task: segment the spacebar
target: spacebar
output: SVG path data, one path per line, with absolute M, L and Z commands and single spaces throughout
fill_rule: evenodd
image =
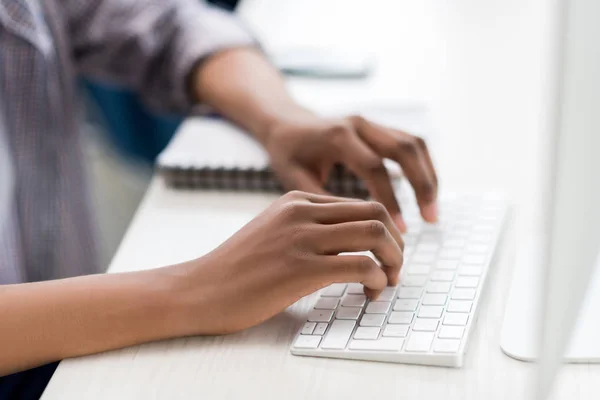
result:
M 345 349 L 348 342 L 353 331 L 355 325 L 355 321 L 351 320 L 335 320 L 332 324 L 325 339 L 323 341 L 320 348 L 327 349 Z

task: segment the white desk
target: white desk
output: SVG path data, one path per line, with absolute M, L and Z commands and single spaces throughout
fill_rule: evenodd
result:
M 422 99 L 432 105 L 434 120 L 442 136 L 442 151 L 436 156 L 444 188 L 505 189 L 515 205 L 516 215 L 527 216 L 532 208 L 531 187 L 538 162 L 537 150 L 541 132 L 540 117 L 544 63 L 546 2 L 542 0 L 452 0 L 388 0 L 257 0 L 244 3 L 243 12 L 260 34 L 273 35 L 272 46 L 288 41 L 301 29 L 324 42 L 338 43 L 341 39 L 375 51 L 381 63 L 374 80 L 352 85 L 292 82 L 293 91 L 303 101 L 334 101 L 354 96 L 378 98 L 402 96 Z M 516 241 L 523 224 L 510 225 L 498 264 L 490 276 L 491 282 L 463 369 L 451 369 L 294 357 L 288 353 L 291 340 L 313 300 L 310 296 L 261 326 L 227 337 L 189 338 L 150 344 L 63 362 L 47 388 L 44 399 L 240 399 L 244 398 L 279 399 L 349 399 L 364 398 L 395 399 L 527 399 L 526 383 L 533 366 L 507 358 L 499 349 L 499 334 Z M 111 272 L 149 268 L 196 257 L 216 246 L 268 204 L 273 197 L 257 193 L 244 195 L 169 191 L 155 179 L 112 264 Z M 565 367 L 557 388 L 557 399 L 594 398 L 600 391 L 600 366 L 572 365 Z

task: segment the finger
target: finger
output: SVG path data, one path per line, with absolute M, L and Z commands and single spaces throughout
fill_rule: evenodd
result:
M 436 190 L 436 200 L 437 200 L 437 192 L 439 188 L 439 183 L 436 171 L 429 151 L 424 141 L 423 143 L 425 147 L 424 147 L 423 151 L 425 156 L 425 160 L 428 167 L 432 174 Z M 435 201 L 430 205 L 422 208 L 422 214 L 424 215 L 424 219 L 428 221 L 437 221 L 438 216 L 437 201 Z
M 382 204 L 377 202 L 357 201 L 353 202 L 347 202 L 323 204 L 317 204 L 311 209 L 311 213 L 315 221 L 322 224 L 337 224 L 347 222 L 360 221 L 377 220 L 383 222 L 388 230 L 402 250 L 404 249 L 404 243 L 399 230 L 392 218 L 386 209 Z
M 381 263 L 382 267 L 388 278 L 389 284 L 393 286 L 397 285 L 399 272 L 403 263 L 403 253 L 400 246 L 382 222 L 377 220 L 368 220 L 370 221 L 347 222 L 339 224 L 329 225 L 322 225 L 315 231 L 316 247 L 317 252 L 328 255 L 351 252 L 371 251 Z
M 317 179 L 301 167 L 293 164 L 291 164 L 282 168 L 278 168 L 276 173 L 280 181 L 286 190 L 298 190 L 325 195 L 331 196 L 320 184 Z
M 346 203 L 350 203 L 365 202 L 360 199 L 349 198 L 330 195 L 323 195 L 311 193 L 307 193 L 306 199 L 312 203 L 319 204 L 323 204 Z
M 352 282 L 364 284 L 365 293 L 371 300 L 375 300 L 381 293 L 388 283 L 388 279 L 383 271 L 374 260 L 367 256 L 357 255 L 345 255 L 343 256 L 327 256 L 324 264 L 321 270 L 328 275 L 328 280 L 335 283 L 347 283 Z
M 377 201 L 381 202 L 393 217 L 399 229 L 406 232 L 406 226 L 401 216 L 401 211 L 389 175 L 381 157 L 379 156 L 366 144 L 356 135 L 348 135 L 342 151 L 342 158 L 345 165 L 354 173 L 363 180 L 372 197 Z
M 413 187 L 424 219 L 434 223 L 437 218 L 437 176 L 425 143 L 422 139 L 403 133 L 397 133 L 390 129 L 378 125 L 360 118 L 355 118 L 355 123 L 358 133 L 378 155 L 394 160 L 400 164 L 405 175 Z

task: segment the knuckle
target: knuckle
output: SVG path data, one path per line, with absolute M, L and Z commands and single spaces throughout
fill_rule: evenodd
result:
M 349 116 L 348 119 L 353 125 L 358 127 L 363 126 L 366 122 L 366 120 L 362 115 L 356 114 Z
M 385 167 L 382 161 L 379 157 L 375 156 L 371 156 L 363 159 L 360 163 L 361 167 L 367 174 L 372 175 L 380 175 L 386 173 Z
M 419 146 L 418 145 L 415 137 L 409 137 L 407 138 L 401 138 L 397 143 L 397 148 L 400 154 L 405 155 L 409 155 L 413 156 L 417 154 L 419 150 Z
M 327 139 L 332 143 L 336 144 L 340 144 L 346 141 L 348 137 L 352 132 L 352 128 L 350 124 L 346 121 L 340 121 L 333 124 L 327 129 L 326 134 Z
M 381 203 L 373 201 L 371 201 L 366 203 L 368 208 L 370 209 L 370 215 L 372 215 L 374 219 L 379 220 L 383 220 L 388 217 L 387 216 L 387 211 L 385 207 Z
M 299 190 L 291 190 L 284 195 L 284 197 L 292 200 L 299 199 L 305 199 L 307 195 L 307 193 Z
M 309 204 L 297 200 L 293 200 L 283 204 L 280 211 L 281 216 L 285 219 L 298 220 L 304 218 L 308 214 L 308 210 Z
M 371 272 L 375 265 L 372 259 L 366 256 L 362 256 L 357 260 L 357 264 L 356 267 L 359 272 L 359 274 L 363 276 L 368 274 Z
M 414 138 L 415 142 L 418 147 L 419 148 L 423 150 L 427 149 L 427 145 L 425 140 L 421 137 L 417 136 L 414 136 Z
M 384 223 L 378 220 L 372 220 L 374 221 L 369 221 L 366 225 L 366 232 L 368 236 L 376 238 L 381 238 L 387 235 L 387 229 Z

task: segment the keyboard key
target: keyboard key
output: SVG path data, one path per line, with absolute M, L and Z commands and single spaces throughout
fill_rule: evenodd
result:
M 453 260 L 459 260 L 462 256 L 462 250 L 460 249 L 446 248 L 441 250 L 439 256 L 440 259 Z
M 374 340 L 378 339 L 380 331 L 380 328 L 376 327 L 358 327 L 354 335 L 354 339 L 359 339 Z
M 351 335 L 355 325 L 355 321 L 340 320 L 338 319 L 333 322 L 326 337 L 324 339 L 321 345 L 321 348 L 326 349 L 345 349 Z
M 320 309 L 333 310 L 338 307 L 339 300 L 338 298 L 330 297 L 321 297 L 316 303 L 314 307 L 316 309 Z
M 477 277 L 467 277 L 463 276 L 458 278 L 457 279 L 455 283 L 455 287 L 460 288 L 475 288 L 478 286 L 479 282 L 479 278 Z
M 443 242 L 443 247 L 449 249 L 462 249 L 466 244 L 466 239 L 455 238 L 453 239 L 448 239 Z
M 387 314 L 392 303 L 388 302 L 384 302 L 376 301 L 375 302 L 371 302 L 368 304 L 366 308 L 365 313 L 370 314 Z
M 473 226 L 472 231 L 475 234 L 488 234 L 492 233 L 495 229 L 495 225 L 485 224 L 480 224 L 482 225 L 477 225 Z
M 401 287 L 398 293 L 398 298 L 403 299 L 418 299 L 420 298 L 422 293 L 422 289 L 421 288 Z
M 461 239 L 465 239 L 469 237 L 470 235 L 470 229 L 467 229 L 463 228 L 461 229 L 453 229 L 453 230 L 448 236 L 451 238 Z
M 435 333 L 425 332 L 412 332 L 408 340 L 405 350 L 408 352 L 428 352 L 431 347 L 434 337 Z
M 441 318 L 443 311 L 443 307 L 439 306 L 421 306 L 418 313 L 418 317 L 421 318 L 437 318 L 437 319 Z
M 361 307 L 365 304 L 366 300 L 366 296 L 364 295 L 346 295 L 343 299 L 341 305 L 345 307 Z
M 439 322 L 437 319 L 428 319 L 418 318 L 413 326 L 413 331 L 418 331 L 435 332 L 437 329 Z
M 384 330 L 383 335 L 383 336 L 392 337 L 406 337 L 408 333 L 409 327 L 408 325 L 392 325 L 388 324 Z
M 310 322 L 328 322 L 332 319 L 333 315 L 333 311 L 331 310 L 313 310 L 309 313 L 308 320 Z
M 423 224 L 421 228 L 423 232 L 443 232 L 444 226 L 445 226 L 443 222 L 433 223 L 427 223 Z
M 417 306 L 418 304 L 418 300 L 412 299 L 398 299 L 394 305 L 393 311 L 416 311 Z
M 362 294 L 364 293 L 364 289 L 362 284 L 354 283 L 349 283 L 346 292 L 346 294 Z
M 364 314 L 360 322 L 360 326 L 364 326 L 379 327 L 383 326 L 386 316 L 385 314 Z
M 328 325 L 327 323 L 318 323 L 315 328 L 314 333 L 316 335 L 324 335 L 327 329 Z
M 413 317 L 414 313 L 410 312 L 397 312 L 393 311 L 390 315 L 388 322 L 390 324 L 400 324 L 407 325 L 411 324 Z
M 384 337 L 377 340 L 354 340 L 350 343 L 349 350 L 362 350 L 385 351 L 400 351 L 404 343 L 404 339 L 400 338 L 390 337 Z
M 486 244 L 469 244 L 466 249 L 466 253 L 473 254 L 484 254 L 488 252 L 489 246 Z
M 429 305 L 442 306 L 446 304 L 447 299 L 447 295 L 445 294 L 432 294 L 428 293 L 423 297 L 422 304 L 425 305 Z
M 340 307 L 337 312 L 336 317 L 336 319 L 347 320 L 357 320 L 362 310 L 361 308 L 355 307 Z
M 306 322 L 303 327 L 301 331 L 301 334 L 306 335 L 311 335 L 313 332 L 315 328 L 316 324 L 315 322 Z
M 440 245 L 436 243 L 420 243 L 417 247 L 417 252 L 422 253 L 436 253 L 440 250 Z
M 435 282 L 452 282 L 454 279 L 455 273 L 452 271 L 434 271 L 430 276 L 430 281 Z
M 457 260 L 439 260 L 436 264 L 436 268 L 439 270 L 455 270 L 457 269 L 459 265 L 459 261 Z
M 427 281 L 428 276 L 409 276 L 402 279 L 401 280 L 401 285 L 407 287 L 421 287 L 425 285 Z
M 442 236 L 442 233 L 426 232 L 428 233 L 423 233 L 420 238 L 420 243 L 431 243 L 431 242 L 435 243 L 439 243 Z
M 468 265 L 481 265 L 485 263 L 486 259 L 486 255 L 472 254 L 466 254 L 462 259 L 462 263 Z
M 462 326 L 466 326 L 468 319 L 469 315 L 466 313 L 457 313 L 447 312 L 444 317 L 443 324 L 443 325 Z
M 321 336 L 305 335 L 299 335 L 296 340 L 294 344 L 295 349 L 296 348 L 311 349 L 316 349 L 318 346 L 321 340 Z
M 451 339 L 436 339 L 433 347 L 433 351 L 437 353 L 455 353 L 459 351 L 460 345 L 461 340 Z
M 328 297 L 340 297 L 343 295 L 347 285 L 346 284 L 342 284 L 336 283 L 338 284 L 333 284 L 326 288 L 324 290 L 321 296 Z
M 394 287 L 386 287 L 377 299 L 377 301 L 392 301 L 395 299 L 396 293 L 396 288 Z
M 472 301 L 451 300 L 449 303 L 447 310 L 448 312 L 463 313 L 468 313 L 470 312 L 472 307 Z
M 458 274 L 461 276 L 479 276 L 481 275 L 483 271 L 482 267 L 478 266 L 463 266 L 459 269 Z
M 473 300 L 475 297 L 476 293 L 476 289 L 454 289 L 451 296 L 451 299 L 456 300 Z
M 409 248 L 413 246 L 417 243 L 418 238 L 416 235 L 408 234 L 404 234 L 402 238 L 405 244 L 405 251 L 408 246 Z
M 469 240 L 474 243 L 481 243 L 486 244 L 490 243 L 494 240 L 492 235 L 488 233 L 478 233 L 470 236 Z
M 456 230 L 470 230 L 471 228 L 473 223 L 471 215 L 467 214 L 460 214 L 458 215 L 457 216 L 457 220 L 454 224 L 453 228 Z
M 430 265 L 426 264 L 410 264 L 407 269 L 409 275 L 428 275 L 430 271 L 431 267 Z
M 429 253 L 422 253 L 416 252 L 418 253 L 413 254 L 411 261 L 412 262 L 422 264 L 426 264 L 435 262 L 436 258 L 437 258 L 435 254 Z
M 447 282 L 430 282 L 427 287 L 427 292 L 430 293 L 437 293 L 444 294 L 449 293 L 451 287 L 451 283 Z
M 465 328 L 461 326 L 445 326 L 444 324 L 440 330 L 438 337 L 442 339 L 461 339 L 464 333 Z

